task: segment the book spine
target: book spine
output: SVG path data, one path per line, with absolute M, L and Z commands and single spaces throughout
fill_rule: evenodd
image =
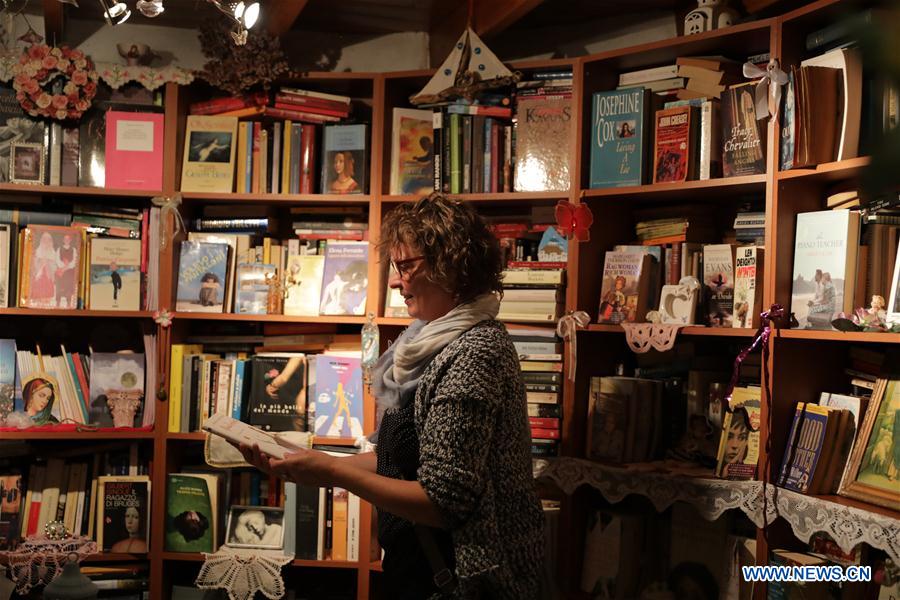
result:
M 300 186 L 301 174 L 303 125 L 300 123 L 292 123 L 292 129 L 290 146 L 291 144 L 290 182 L 289 193 L 296 194 L 300 192 Z
M 460 115 L 450 114 L 450 188 L 449 193 L 456 194 L 462 193 L 463 187 L 462 166 L 462 140 L 461 121 L 462 117 Z
M 308 194 L 314 193 L 314 181 L 316 142 L 316 137 L 315 126 L 306 124 L 302 126 L 300 157 L 300 178 L 299 193 Z
M 308 110 L 313 108 L 330 110 L 331 111 L 342 113 L 346 116 L 349 112 L 350 107 L 349 103 L 340 102 L 293 94 L 281 93 L 277 93 L 275 96 L 275 105 L 282 104 L 289 106 L 293 110 Z
M 432 120 L 433 140 L 432 149 L 433 147 L 433 190 L 442 191 L 442 158 L 443 138 L 444 134 L 443 127 L 443 111 L 437 110 L 433 112 Z
M 274 109 L 292 112 L 301 112 L 305 114 L 317 115 L 335 117 L 339 119 L 347 117 L 349 113 L 345 110 L 336 110 L 328 108 L 323 108 L 315 106 L 301 106 L 289 103 L 275 101 Z

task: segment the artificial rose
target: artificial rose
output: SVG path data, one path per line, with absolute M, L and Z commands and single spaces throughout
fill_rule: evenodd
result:
M 43 58 L 46 54 L 46 46 L 38 45 L 32 45 L 27 51 L 27 56 L 32 60 L 39 60 Z
M 57 57 L 52 55 L 47 55 L 49 56 L 44 57 L 41 63 L 43 68 L 49 70 L 57 68 L 59 62 Z
M 87 66 L 87 60 L 83 58 L 75 58 L 73 55 L 72 59 L 77 69 L 85 69 Z
M 68 95 L 73 95 L 77 96 L 78 90 L 80 88 L 70 81 L 65 84 L 63 91 Z
M 70 58 L 74 60 L 84 59 L 85 57 L 84 53 L 83 52 L 79 50 L 73 49 L 70 54 Z
M 38 70 L 34 78 L 42 82 L 46 80 L 49 74 L 49 70 L 41 68 L 43 69 Z
M 55 109 L 64 109 L 69 105 L 69 100 L 66 96 L 60 95 L 56 95 L 52 97 L 52 103 Z
M 50 50 L 50 54 L 58 58 L 62 56 L 62 53 L 60 48 L 59 47 L 55 47 Z
M 52 96 L 45 92 L 41 92 L 35 100 L 37 106 L 42 109 L 49 107 L 53 100 Z
M 79 111 L 86 111 L 89 107 L 90 105 L 88 101 L 84 100 L 80 100 L 75 103 L 75 108 Z
M 71 64 L 69 60 L 64 58 L 58 60 L 57 69 L 64 72 L 69 70 Z
M 33 95 L 37 94 L 40 89 L 40 86 L 36 80 L 31 79 L 24 83 L 23 89 L 28 93 Z
M 65 110 L 57 110 L 55 114 L 57 119 L 62 120 L 66 119 L 68 117 L 73 118 L 78 115 L 76 114 L 70 114 Z
M 88 78 L 87 74 L 83 71 L 78 71 L 72 74 L 71 81 L 77 85 L 82 86 L 88 82 Z
M 96 91 L 97 87 L 96 83 L 94 81 L 90 81 L 84 85 L 83 89 L 86 95 L 92 97 Z

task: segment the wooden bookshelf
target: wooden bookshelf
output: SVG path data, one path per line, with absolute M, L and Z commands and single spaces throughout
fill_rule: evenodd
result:
M 843 10 L 860 7 L 854 0 L 818 0 L 787 14 L 714 31 L 606 51 L 574 59 L 522 62 L 516 70 L 572 66 L 574 79 L 569 191 L 559 192 L 523 192 L 467 194 L 453 196 L 482 208 L 546 205 L 562 200 L 589 203 L 595 216 L 589 243 L 570 245 L 565 310 L 585 310 L 596 320 L 604 252 L 633 237 L 633 209 L 650 205 L 679 206 L 701 202 L 713 209 L 747 195 L 764 198 L 767 218 L 764 307 L 776 301 L 789 307 L 795 215 L 799 212 L 824 209 L 823 186 L 838 181 L 857 181 L 870 159 L 862 157 L 781 173 L 777 167 L 777 122 L 768 125 L 766 174 L 741 177 L 589 190 L 591 94 L 615 88 L 619 72 L 670 64 L 679 56 L 704 55 L 742 56 L 770 50 L 785 68 L 802 58 L 802 34 L 835 20 Z M 415 196 L 389 194 L 392 115 L 394 107 L 408 108 L 408 96 L 422 87 L 434 71 L 426 70 L 379 74 L 361 73 L 304 73 L 290 85 L 355 97 L 370 128 L 368 194 L 230 194 L 182 193 L 185 222 L 207 204 L 239 204 L 276 207 L 280 211 L 303 205 L 359 205 L 367 207 L 370 237 L 374 243 L 384 214 L 400 203 L 415 201 Z M 846 333 L 835 331 L 782 330 L 773 333 L 770 349 L 773 397 L 764 397 L 760 471 L 766 463 L 766 439 L 771 437 L 773 470 L 779 465 L 794 400 L 841 380 L 846 343 L 900 344 L 900 334 Z M 156 428 L 151 432 L 93 431 L 83 432 L 0 432 L 2 439 L 52 441 L 135 440 L 152 446 L 151 552 L 142 558 L 150 562 L 151 600 L 166 599 L 175 571 L 197 571 L 203 554 L 165 552 L 165 483 L 168 472 L 177 472 L 183 452 L 195 450 L 190 445 L 205 439 L 203 433 L 168 433 L 168 401 L 156 399 Z M 23 196 L 52 195 L 112 204 L 118 199 L 149 206 L 149 198 L 178 194 L 187 106 L 210 91 L 198 83 L 184 87 L 166 84 L 164 190 L 151 192 L 0 183 L 0 202 Z M 590 365 L 610 374 L 626 346 L 620 338 L 600 334 L 623 334 L 621 326 L 592 323 L 579 337 L 577 379 L 563 386 L 561 455 L 568 458 L 584 457 Z M 564 502 L 560 516 L 559 579 L 566 598 L 586 598 L 578 589 L 582 559 L 582 539 L 588 507 L 578 491 Z M 169 343 L 179 343 L 190 328 L 247 323 L 285 323 L 338 325 L 349 331 L 365 324 L 365 317 L 305 317 L 196 313 L 176 313 Z M 374 514 L 364 501 L 361 505 L 360 561 L 294 561 L 290 568 L 327 568 L 357 573 L 357 598 L 369 598 L 371 573 L 381 572 L 375 541 L 369 534 Z M 383 348 L 411 319 L 383 317 L 385 274 L 376 253 L 370 251 L 367 313 L 374 313 L 382 331 Z M 0 323 L 34 317 L 85 319 L 145 320 L 153 317 L 151 312 L 12 309 L 0 309 Z M 748 341 L 756 330 L 689 326 L 679 332 L 699 345 L 717 347 Z M 160 307 L 173 310 L 178 266 L 177 239 L 160 253 Z M 757 564 L 767 564 L 770 543 L 796 545 L 796 540 L 779 529 L 767 537 L 757 534 Z M 826 501 L 900 519 L 896 512 L 840 496 L 827 496 Z M 364 430 L 371 432 L 376 421 L 372 397 L 367 400 Z M 101 555 L 96 560 L 133 560 L 132 555 Z M 765 586 L 757 586 L 756 600 L 765 598 Z M 768 431 L 765 423 L 771 409 L 773 429 Z M 169 339 L 158 325 L 159 340 Z

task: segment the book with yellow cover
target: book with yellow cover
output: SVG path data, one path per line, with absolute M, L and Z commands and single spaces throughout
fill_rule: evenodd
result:
M 237 118 L 231 117 L 189 115 L 187 118 L 181 186 L 181 190 L 187 192 L 212 192 L 229 193 L 233 191 L 237 129 Z

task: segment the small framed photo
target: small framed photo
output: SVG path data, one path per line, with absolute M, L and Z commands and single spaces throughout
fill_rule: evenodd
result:
M 11 144 L 10 167 L 9 180 L 14 183 L 37 184 L 42 184 L 44 180 L 44 148 L 42 144 L 20 142 Z
M 284 525 L 284 509 L 277 507 L 247 506 L 231 506 L 229 510 L 226 531 L 226 546 L 238 548 L 251 548 L 279 550 L 283 548 Z

